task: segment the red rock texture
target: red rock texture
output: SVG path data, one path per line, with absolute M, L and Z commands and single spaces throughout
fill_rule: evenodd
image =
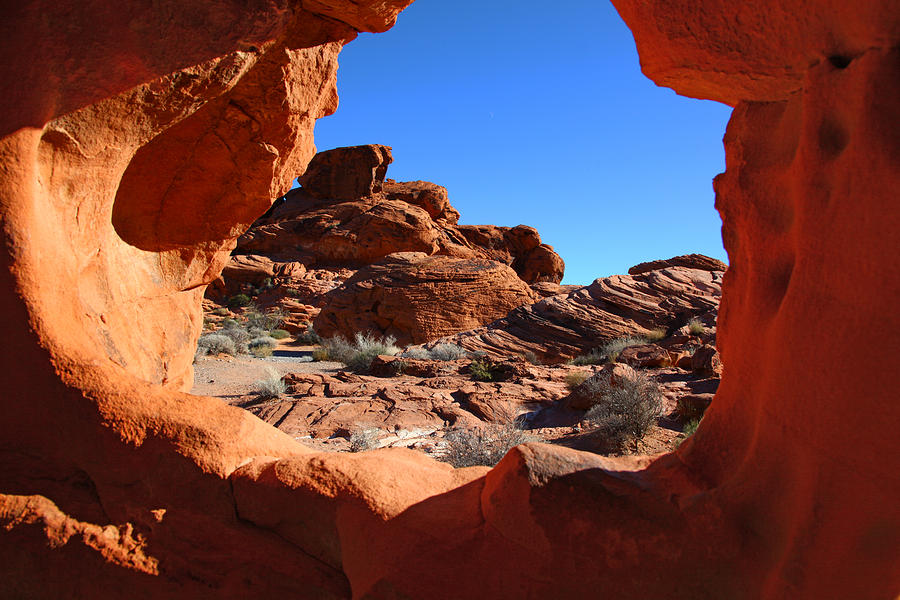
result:
M 558 283 L 563 277 L 564 263 L 549 245 L 543 244 L 536 229 L 522 225 L 513 228 L 490 226 L 458 226 L 459 213 L 451 205 L 445 188 L 429 182 L 398 182 L 384 178 L 391 159 L 391 149 L 385 146 L 369 145 L 330 150 L 317 154 L 306 173 L 298 179 L 304 186 L 291 191 L 282 198 L 239 239 L 236 254 L 264 255 L 279 260 L 301 261 L 308 266 L 359 268 L 373 263 L 395 252 L 420 252 L 464 258 L 483 258 L 507 264 L 527 283 Z
M 645 73 L 682 93 L 736 106 L 725 137 L 727 170 L 715 182 L 729 260 L 717 332 L 725 377 L 696 434 L 674 454 L 659 457 L 607 458 L 540 444 L 519 445 L 495 468 L 452 469 L 411 450 L 388 450 L 352 455 L 314 453 L 243 411 L 176 391 L 189 379 L 189 354 L 200 325 L 200 295 L 224 265 L 234 238 L 312 157 L 312 121 L 334 107 L 333 74 L 336 49 L 359 30 L 385 30 L 406 2 L 303 1 L 302 7 L 279 2 L 153 3 L 32 3 L 7 10 L 1 22 L 0 197 L 3 243 L 0 247 L 3 391 L 0 407 L 0 594 L 6 597 L 207 598 L 585 597 L 892 598 L 900 592 L 900 524 L 895 353 L 858 350 L 900 346 L 897 188 L 900 150 L 900 19 L 895 2 L 614 0 L 635 35 Z M 223 142 L 203 157 L 184 146 L 202 137 Z
M 701 254 L 691 254 L 689 255 L 678 256 L 670 259 L 653 261 L 641 263 L 628 269 L 628 274 L 632 275 L 636 275 L 659 269 L 676 266 L 694 269 L 723 272 L 727 269 L 727 265 L 721 261 Z
M 485 327 L 463 332 L 434 343 L 449 342 L 458 344 L 471 351 L 482 351 L 494 356 L 506 356 L 532 352 L 544 361 L 557 362 L 587 353 L 608 341 L 622 337 L 644 335 L 657 328 L 674 330 L 686 324 L 689 319 L 716 310 L 719 300 L 723 272 L 672 267 L 634 275 L 617 275 L 596 280 L 591 284 L 568 293 L 552 296 L 519 308 Z
M 381 191 L 387 169 L 393 158 L 389 147 L 381 145 L 365 145 L 367 146 L 344 147 L 321 152 L 314 156 L 303 175 L 297 179 L 307 193 L 317 198 L 333 200 L 355 200 Z
M 484 325 L 506 315 L 510 310 L 533 301 L 536 296 L 509 266 L 483 259 L 466 259 L 443 256 L 429 256 L 423 253 L 395 253 L 374 264 L 362 269 L 323 299 L 324 307 L 313 324 L 320 335 L 328 337 L 337 334 L 350 338 L 357 332 L 370 332 L 394 336 L 401 345 L 424 342 Z

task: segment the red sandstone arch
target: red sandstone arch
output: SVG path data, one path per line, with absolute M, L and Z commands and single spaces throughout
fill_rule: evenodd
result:
M 312 123 L 335 108 L 334 69 L 339 47 L 359 31 L 384 31 L 408 2 L 330 0 L 111 4 L 97 0 L 73 7 L 42 1 L 4 10 L 0 156 L 3 399 L 0 403 L 0 595 L 7 597 L 295 597 L 422 598 L 465 597 L 892 598 L 900 594 L 900 414 L 894 378 L 900 337 L 897 191 L 900 186 L 900 11 L 888 0 L 854 4 L 773 0 L 751 4 L 720 0 L 614 1 L 637 39 L 645 73 L 682 93 L 736 106 L 726 134 L 727 171 L 715 180 L 729 264 L 718 327 L 726 377 L 701 430 L 675 454 L 652 461 L 613 460 L 536 443 L 517 448 L 494 469 L 455 470 L 405 450 L 357 455 L 315 455 L 244 412 L 179 392 L 190 378 L 190 348 L 199 332 L 199 296 L 221 266 L 235 236 L 313 155 Z M 217 174 L 198 183 L 191 169 Z M 197 138 L 213 150 L 191 152 Z

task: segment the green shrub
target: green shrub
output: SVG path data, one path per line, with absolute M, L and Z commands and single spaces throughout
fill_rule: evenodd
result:
M 455 429 L 450 431 L 445 435 L 444 440 L 447 444 L 446 453 L 439 459 L 449 463 L 456 468 L 475 466 L 494 466 L 503 458 L 510 449 L 520 444 L 539 440 L 538 438 L 523 431 L 516 422 L 499 425 L 495 424 L 489 424 L 473 429 Z
M 646 344 L 650 340 L 646 337 L 632 336 L 628 336 L 611 340 L 587 354 L 581 355 L 571 360 L 570 364 L 579 366 L 603 364 L 607 362 L 615 362 L 622 350 L 631 346 Z
M 662 409 L 662 394 L 657 384 L 642 373 L 636 373 L 634 377 L 624 378 L 614 385 L 604 378 L 593 379 L 584 383 L 581 388 L 581 392 L 596 399 L 594 405 L 585 415 L 585 420 L 601 432 L 610 450 L 615 451 L 623 449 L 627 443 L 641 439 L 656 421 Z
M 606 363 L 606 356 L 601 353 L 599 349 L 595 349 L 586 354 L 578 356 L 569 361 L 569 364 L 579 366 L 594 365 Z
M 322 343 L 322 339 L 315 330 L 312 324 L 307 326 L 305 331 L 301 333 L 295 338 L 298 343 L 308 345 L 317 345 Z
M 227 308 L 221 307 L 212 310 L 211 314 L 218 316 L 227 316 L 231 313 L 230 312 Z
M 397 339 L 392 336 L 386 336 L 382 338 L 376 337 L 368 333 L 366 334 L 356 333 L 355 340 L 354 350 L 344 363 L 355 372 L 363 372 L 368 371 L 374 358 L 379 355 L 394 355 L 398 354 L 400 350 L 394 344 Z
M 466 351 L 461 347 L 455 344 L 449 343 L 442 343 L 436 345 L 427 352 L 432 360 L 449 361 L 467 357 Z
M 693 419 L 684 424 L 682 432 L 685 438 L 691 437 L 695 433 L 699 426 L 701 419 Z
M 236 308 L 248 306 L 251 302 L 251 298 L 245 294 L 238 294 L 231 297 L 227 300 L 226 305 L 230 308 Z
M 705 333 L 706 329 L 702 322 L 696 317 L 694 317 L 689 320 L 687 324 L 689 331 L 691 335 L 701 335 Z
M 564 380 L 567 388 L 572 391 L 579 386 L 591 376 L 591 374 L 587 372 L 579 371 L 577 372 L 573 372 L 566 375 Z
M 271 356 L 274 348 L 277 346 L 277 340 L 268 336 L 253 338 L 253 339 L 249 341 L 248 346 L 249 351 L 254 357 L 261 358 Z
M 327 339 L 322 342 L 323 349 L 327 352 L 328 359 L 344 363 L 351 370 L 358 373 L 368 371 L 374 358 L 379 355 L 397 355 L 400 350 L 394 344 L 396 340 L 393 336 L 377 337 L 370 333 L 364 334 L 357 332 L 352 343 L 341 336 L 337 336 Z
M 232 355 L 236 354 L 236 345 L 234 340 L 228 336 L 216 333 L 201 335 L 198 341 L 198 348 L 205 348 L 207 353 L 212 355 L 223 354 L 227 354 Z
M 231 318 L 227 318 L 222 321 L 222 328 L 225 329 L 242 328 L 240 322 L 235 319 Z
M 281 375 L 272 367 L 267 367 L 265 377 L 255 383 L 254 390 L 257 396 L 262 399 L 277 398 L 286 392 L 287 387 L 283 380 Z
M 497 367 L 493 361 L 486 357 L 476 357 L 471 362 L 469 366 L 469 370 L 473 380 L 489 382 L 494 380 L 497 375 Z
M 311 355 L 313 360 L 317 362 L 326 361 L 330 361 L 330 356 L 327 348 L 321 347 L 313 350 Z
M 273 329 L 269 334 L 273 339 L 280 340 L 288 338 L 290 336 L 289 332 L 283 329 Z

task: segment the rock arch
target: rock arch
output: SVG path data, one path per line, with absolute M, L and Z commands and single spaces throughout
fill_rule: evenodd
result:
M 457 471 L 402 449 L 347 456 L 314 454 L 240 410 L 182 393 L 190 376 L 190 349 L 199 332 L 199 295 L 221 268 L 235 237 L 313 156 L 312 124 L 335 108 L 334 80 L 337 52 L 360 31 L 384 31 L 409 1 L 267 0 L 221 2 L 83 3 L 76 8 L 39 0 L 6 12 L 0 30 L 6 64 L 0 72 L 0 199 L 4 244 L 0 254 L 3 396 L 0 402 L 0 596 L 265 597 L 581 597 L 890 598 L 900 591 L 900 521 L 895 353 L 900 337 L 897 191 L 900 187 L 900 13 L 891 2 L 839 3 L 614 0 L 636 38 L 646 75 L 687 95 L 718 100 L 736 107 L 725 137 L 728 169 L 714 181 L 730 263 L 718 326 L 726 375 L 702 429 L 675 454 L 654 459 L 609 459 L 535 443 L 517 448 L 495 468 Z M 213 150 L 190 152 L 199 138 Z

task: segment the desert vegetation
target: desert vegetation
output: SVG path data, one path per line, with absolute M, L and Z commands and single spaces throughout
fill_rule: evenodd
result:
M 487 424 L 480 427 L 469 429 L 462 428 L 450 430 L 444 437 L 446 444 L 446 450 L 441 459 L 457 468 L 475 466 L 494 466 L 502 459 L 511 448 L 527 442 L 540 441 L 538 437 L 530 434 L 522 428 L 521 420 L 515 420 L 510 422 L 501 424 Z
M 581 384 L 578 389 L 581 395 L 590 399 L 593 405 L 584 416 L 584 420 L 601 433 L 610 450 L 621 451 L 629 444 L 641 439 L 656 422 L 662 408 L 662 395 L 658 385 L 643 373 L 636 372 L 631 376 L 621 378 L 617 381 L 613 381 L 608 377 L 594 377 Z
M 363 333 L 357 332 L 351 341 L 339 335 L 323 340 L 321 347 L 313 352 L 313 358 L 318 361 L 329 360 L 341 362 L 354 372 L 364 372 L 368 371 L 375 357 L 381 355 L 393 356 L 400 353 L 400 348 L 394 345 L 397 340 L 391 336 L 378 337 L 371 333 Z

